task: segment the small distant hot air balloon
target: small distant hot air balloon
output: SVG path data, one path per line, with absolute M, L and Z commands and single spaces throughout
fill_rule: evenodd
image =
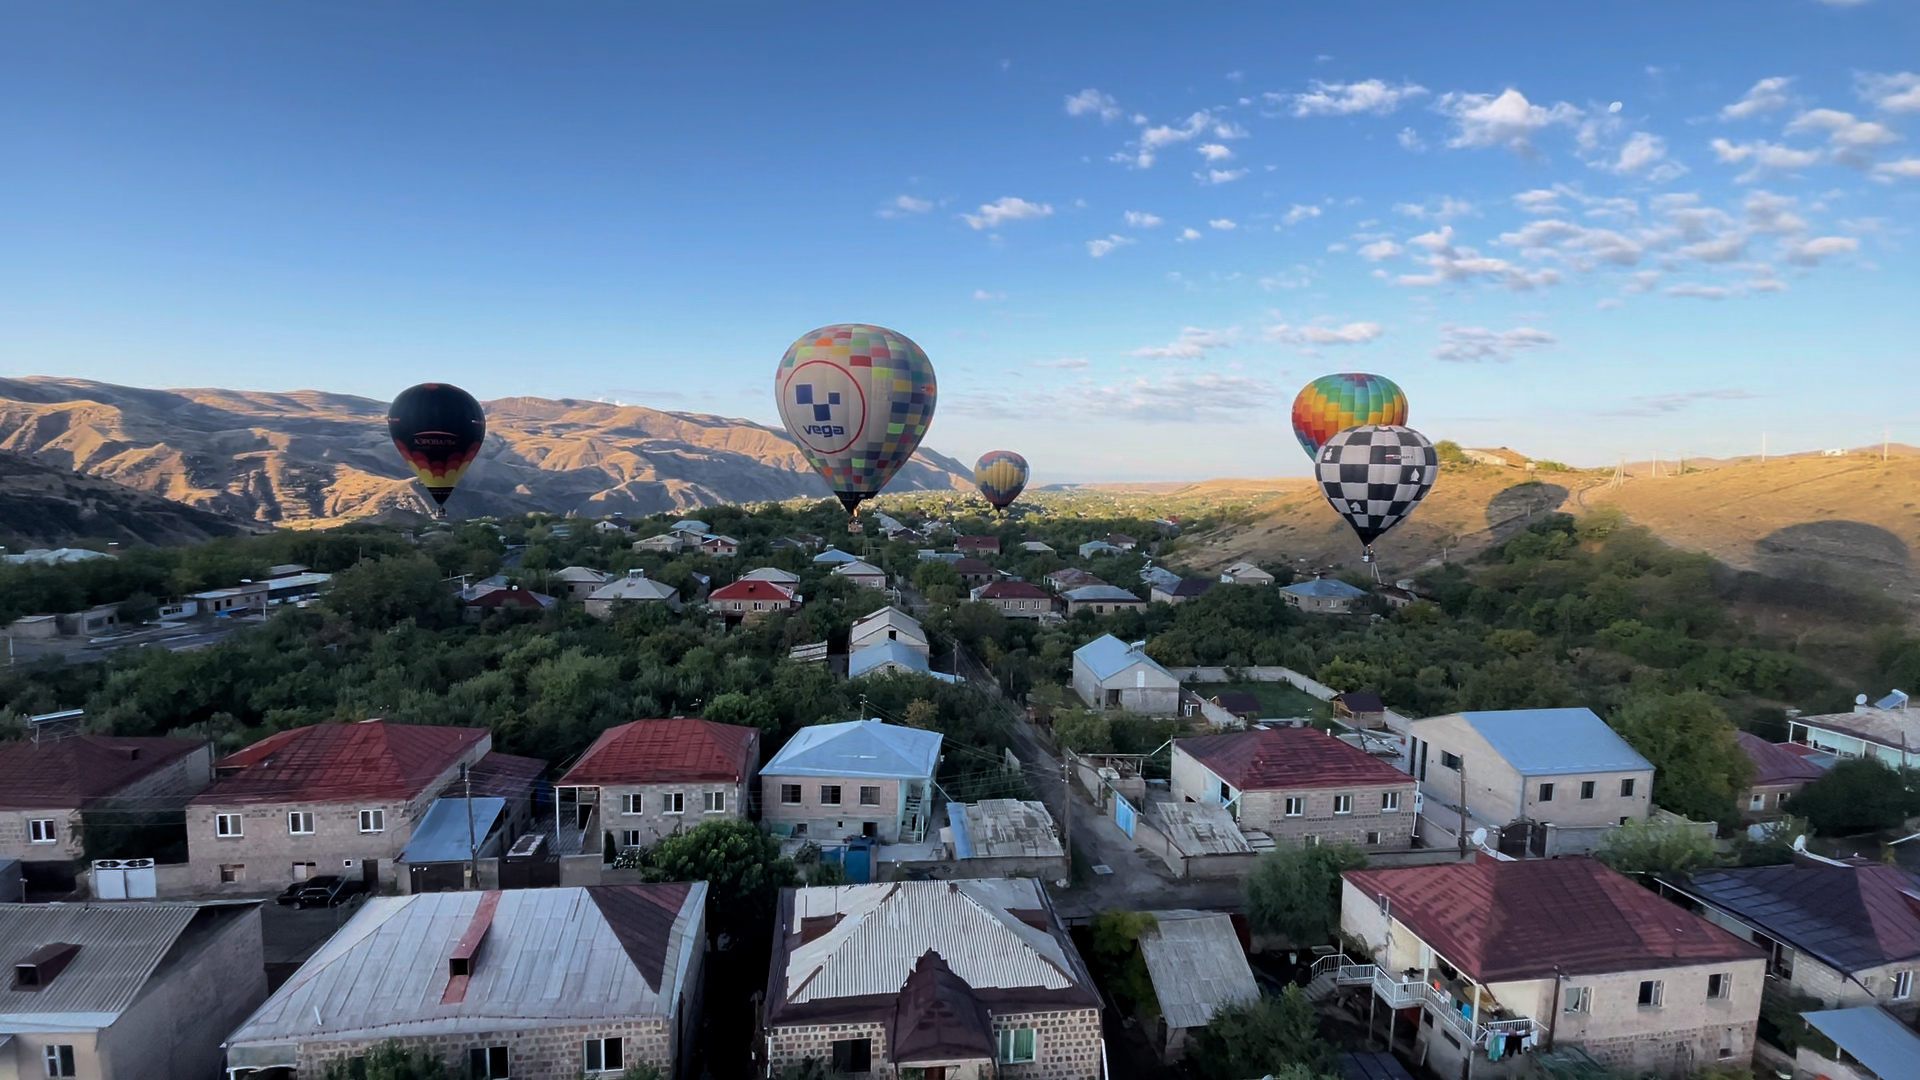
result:
M 1320 448 L 1315 471 L 1327 501 L 1354 530 L 1364 547 L 1363 562 L 1373 562 L 1373 542 L 1404 520 L 1430 491 L 1440 467 L 1435 449 L 1426 437 L 1408 427 L 1390 425 L 1361 425 L 1337 433 Z
M 981 493 L 995 510 L 1003 510 L 1020 496 L 1029 478 L 1029 465 L 1023 456 L 1012 451 L 996 450 L 983 455 L 975 465 L 974 480 Z
M 439 518 L 445 516 L 444 504 L 484 444 L 486 426 L 484 412 L 476 399 L 456 386 L 440 383 L 425 383 L 408 388 L 395 399 L 388 411 L 389 432 L 403 460 L 411 467 L 434 500 Z
M 1324 376 L 1313 381 L 1301 390 L 1293 403 L 1291 417 L 1296 437 L 1309 457 L 1315 457 L 1323 445 L 1338 432 L 1361 425 L 1405 425 L 1408 419 L 1407 397 L 1396 384 L 1382 376 L 1358 373 L 1344 373 Z
M 840 324 L 820 328 L 799 338 L 786 352 L 776 374 L 776 405 L 787 429 L 848 511 L 857 515 L 857 504 L 876 495 L 912 456 L 931 423 L 937 394 L 934 370 L 923 349 L 902 334 L 867 324 Z

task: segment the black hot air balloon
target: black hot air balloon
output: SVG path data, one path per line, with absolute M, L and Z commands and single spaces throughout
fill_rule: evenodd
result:
M 1364 547 L 1363 562 L 1373 562 L 1372 542 L 1404 520 L 1429 492 L 1438 474 L 1438 453 L 1426 437 L 1407 427 L 1392 425 L 1365 425 L 1342 430 L 1323 444 L 1316 458 L 1316 473 L 1326 499 L 1354 530 Z
M 395 399 L 388 411 L 389 432 L 402 458 L 411 467 L 436 503 L 438 517 L 445 517 L 444 504 L 483 445 L 486 427 L 483 409 L 472 396 L 452 384 L 426 383 L 408 388 Z

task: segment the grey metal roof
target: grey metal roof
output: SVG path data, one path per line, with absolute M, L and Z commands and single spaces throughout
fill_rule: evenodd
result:
M 1229 915 L 1223 913 L 1179 910 L 1153 912 L 1159 926 L 1138 939 L 1167 1027 L 1186 1028 L 1205 1026 L 1220 1007 L 1258 999 L 1259 991 Z
M 1920 1036 L 1877 1006 L 1860 1006 L 1846 1009 L 1803 1013 L 1803 1018 L 1881 1080 L 1920 1080 Z
M 848 678 L 858 678 L 888 663 L 892 663 L 907 670 L 923 674 L 930 673 L 928 658 L 917 650 L 909 648 L 897 640 L 887 639 L 872 643 L 853 652 L 849 657 Z
M 884 571 L 878 567 L 859 559 L 840 564 L 831 573 L 841 576 L 884 576 Z
M 1351 599 L 1365 595 L 1365 591 L 1337 579 L 1315 578 L 1308 581 L 1295 583 L 1281 588 L 1281 592 L 1307 597 L 1345 598 Z
M 1037 857 L 1063 857 L 1064 851 L 1050 815 L 1042 803 L 1005 799 L 991 799 L 973 803 L 949 803 L 947 807 L 956 858 Z
M 1097 602 L 1108 601 L 1142 603 L 1139 597 L 1130 591 L 1116 586 L 1103 584 L 1083 586 L 1066 591 L 1063 595 L 1070 601 L 1079 602 Z
M 816 564 L 839 564 L 857 561 L 857 557 L 834 547 L 830 547 L 813 557 L 812 562 Z
M 1523 775 L 1533 776 L 1598 772 L 1652 770 L 1653 766 L 1589 708 L 1550 708 L 1459 713 L 1490 745 L 1493 750 Z
M 1183 855 L 1246 854 L 1253 850 L 1227 809 L 1216 804 L 1162 801 L 1149 803 L 1146 810 L 1149 823 L 1162 832 Z
M 943 737 L 938 733 L 888 725 L 876 719 L 802 727 L 760 771 L 767 776 L 872 777 L 891 779 L 921 779 L 933 776 Z
M 402 863 L 417 864 L 436 862 L 464 862 L 470 857 L 468 800 L 461 798 L 443 798 L 434 802 L 414 832 L 399 858 Z M 506 806 L 505 798 L 473 798 L 472 803 L 472 824 L 471 835 L 476 842 L 484 843 Z
M 677 589 L 657 580 L 641 576 L 629 575 L 608 582 L 595 589 L 590 595 L 589 599 L 606 600 L 670 601 L 677 597 Z
M 858 638 L 871 629 L 890 627 L 924 644 L 927 640 L 923 625 L 910 615 L 891 605 L 856 620 L 852 625 L 849 638 Z
M 203 905 L 183 902 L 141 901 L 110 904 L 0 904 L 0 965 L 10 972 L 13 965 L 46 944 L 67 943 L 81 946 L 69 964 L 47 986 L 35 991 L 13 990 L 11 975 L 0 981 L 0 1029 L 20 1031 L 39 1026 L 105 1026 L 128 1007 Z
M 1097 679 L 1104 681 L 1142 662 L 1172 680 L 1173 676 L 1143 652 L 1108 634 L 1100 637 L 1076 650 L 1073 656 L 1091 671 Z

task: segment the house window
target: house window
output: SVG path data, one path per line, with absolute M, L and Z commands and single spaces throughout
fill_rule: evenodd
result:
M 854 1039 L 852 1040 L 837 1040 L 831 1043 L 832 1066 L 835 1071 L 842 1073 L 861 1073 L 870 1072 L 872 1067 L 871 1039 Z
M 1029 1027 L 1002 1029 L 999 1033 L 999 1062 L 1009 1064 L 1030 1063 L 1036 1060 L 1037 1033 L 1035 1029 Z
M 1911 995 L 1913 979 L 1913 974 L 1911 970 L 1903 970 L 1894 973 L 1892 984 L 1892 999 L 1897 1000 L 1907 1000 Z
M 1396 812 L 1400 809 L 1400 793 L 1396 791 L 1382 792 L 1381 801 L 1381 811 L 1385 813 Z
M 1218 795 L 1219 799 L 1222 803 L 1226 803 L 1232 799 L 1232 792 L 1230 786 L 1224 782 L 1218 784 Z
M 820 803 L 824 806 L 838 806 L 841 802 L 841 787 L 837 785 L 821 785 L 820 790 Z
M 681 792 L 663 794 L 662 799 L 663 813 L 670 815 L 678 815 L 684 813 L 684 798 Z
M 644 796 L 633 793 L 629 793 L 621 795 L 621 814 L 626 815 L 639 815 L 644 813 L 643 806 Z
M 802 786 L 797 784 L 781 784 L 780 789 L 780 800 L 783 805 L 799 805 L 802 800 Z
M 1581 783 L 1580 788 L 1580 798 L 1583 800 L 1590 800 L 1594 798 L 1596 793 L 1596 782 L 1592 781 L 1586 781 Z
M 216 837 L 243 837 L 243 819 L 241 814 L 216 814 Z
M 46 1073 L 47 1077 L 73 1077 L 77 1075 L 75 1061 L 74 1046 L 64 1045 L 45 1045 L 44 1054 Z
M 296 881 L 304 881 L 316 876 L 314 872 L 317 868 L 317 863 L 310 861 L 301 861 L 292 863 L 290 869 L 292 879 Z
M 1758 793 L 1750 795 L 1749 802 L 1749 809 L 1756 811 L 1765 809 L 1765 798 L 1764 794 Z
M 1713 973 L 1708 976 L 1707 985 L 1707 998 L 1711 1000 L 1724 1000 L 1730 997 L 1732 977 L 1727 973 Z
M 312 812 L 289 812 L 288 817 L 289 834 L 294 835 L 310 835 L 314 833 Z
M 1321 838 L 1317 835 L 1304 835 L 1302 839 L 1303 846 L 1318 846 Z
M 384 809 L 370 809 L 359 811 L 359 832 L 364 833 L 379 833 L 384 831 Z
M 1563 1011 L 1567 1013 L 1585 1013 L 1591 1010 L 1591 987 L 1569 987 L 1564 991 L 1563 1004 Z
M 1554 791 L 1554 785 L 1551 783 L 1540 783 L 1538 790 L 1538 801 L 1544 803 L 1553 801 Z
M 624 1070 L 623 1040 L 619 1037 L 601 1039 L 590 1039 L 585 1041 L 585 1072 L 618 1072 Z
M 1351 814 L 1353 810 L 1353 796 L 1348 793 L 1334 796 L 1334 811 L 1335 815 Z
M 705 793 L 704 802 L 704 813 L 724 813 L 726 809 L 726 793 L 722 791 L 711 791 Z
M 1629 798 L 1634 796 L 1635 792 L 1635 778 L 1626 778 L 1621 781 L 1620 788 L 1620 794 L 1622 798 Z
M 859 799 L 861 806 L 878 806 L 880 802 L 880 790 L 878 786 L 862 786 L 860 790 Z
M 808 834 L 807 823 L 803 822 L 793 824 L 792 836 L 797 837 L 805 836 Z
M 510 1076 L 508 1046 L 495 1046 L 482 1048 L 471 1048 L 469 1052 L 469 1067 L 468 1072 L 470 1080 L 507 1080 Z
M 1365 843 L 1369 846 L 1377 846 L 1380 842 L 1380 833 L 1371 831 L 1365 834 Z
M 1443 750 L 1440 755 L 1440 759 L 1442 767 L 1457 771 L 1461 769 L 1463 763 L 1460 756 Z
M 219 869 L 219 879 L 222 884 L 241 883 L 244 879 L 244 864 L 220 864 Z
M 29 822 L 29 838 L 31 843 L 57 843 L 57 833 L 55 825 L 55 819 L 34 819 Z
M 1659 1008 L 1663 1003 L 1664 983 L 1660 980 L 1644 980 L 1639 983 L 1638 1000 L 1638 1006 L 1642 1008 Z
M 1304 797 L 1286 797 L 1284 804 L 1284 816 L 1289 817 L 1299 817 L 1304 815 Z
M 636 829 L 620 830 L 620 841 L 619 846 L 623 848 L 634 848 L 642 846 L 641 831 Z

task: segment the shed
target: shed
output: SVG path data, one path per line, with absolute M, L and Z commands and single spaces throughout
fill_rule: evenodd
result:
M 1158 926 L 1138 939 L 1162 1014 L 1155 1034 L 1165 1062 L 1171 1064 L 1184 1056 L 1189 1032 L 1207 1026 L 1217 1009 L 1258 999 L 1259 991 L 1229 914 L 1191 910 L 1153 911 Z

